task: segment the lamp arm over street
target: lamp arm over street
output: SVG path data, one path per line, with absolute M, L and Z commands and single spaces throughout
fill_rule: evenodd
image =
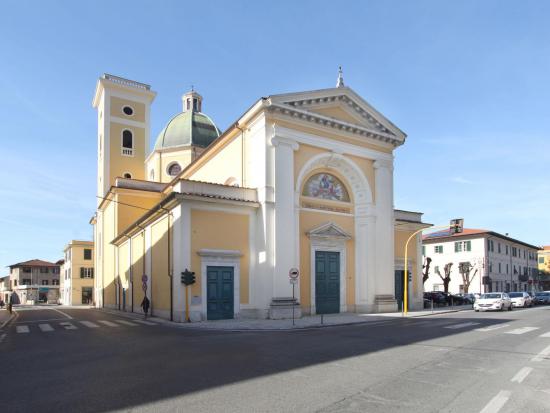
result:
M 404 315 L 408 315 L 408 245 L 411 239 L 412 239 L 427 228 L 422 228 L 412 233 L 408 238 L 405 244 L 404 269 L 404 290 L 403 307 Z M 435 226 L 428 228 L 431 230 L 436 230 L 445 228 L 449 228 L 451 235 L 453 229 L 458 233 L 462 232 L 463 220 L 461 219 L 454 219 L 456 220 L 451 220 L 450 225 L 445 225 Z M 459 224 L 460 228 L 457 228 Z

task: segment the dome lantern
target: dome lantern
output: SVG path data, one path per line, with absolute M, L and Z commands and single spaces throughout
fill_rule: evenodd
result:
M 182 96 L 183 112 L 191 111 L 194 112 L 202 112 L 202 96 L 196 92 L 192 86 L 190 91 L 186 93 Z

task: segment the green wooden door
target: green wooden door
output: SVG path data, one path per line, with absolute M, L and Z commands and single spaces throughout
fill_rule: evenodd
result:
M 315 299 L 316 313 L 321 314 L 338 313 L 340 310 L 340 256 L 339 252 L 315 251 Z
M 207 266 L 207 320 L 233 319 L 234 315 L 234 274 L 233 267 Z

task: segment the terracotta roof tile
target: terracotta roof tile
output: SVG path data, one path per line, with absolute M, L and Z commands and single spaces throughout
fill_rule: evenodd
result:
M 38 259 L 33 259 L 27 261 L 14 264 L 13 264 L 9 266 L 10 268 L 24 266 L 46 267 L 52 267 L 59 266 L 54 263 Z

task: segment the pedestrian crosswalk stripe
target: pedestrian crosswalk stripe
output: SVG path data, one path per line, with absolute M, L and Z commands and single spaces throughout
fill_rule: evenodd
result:
M 145 325 L 154 326 L 152 325 L 157 325 L 157 323 L 152 322 L 143 320 L 139 320 L 135 319 L 137 320 L 132 320 L 138 323 L 140 323 Z
M 119 327 L 119 325 L 109 321 L 105 320 L 99 320 L 97 321 L 107 326 L 112 327 Z
M 137 324 L 124 320 L 120 320 L 119 319 L 115 320 L 116 322 L 129 326 L 137 326 Z
M 100 327 L 100 326 L 90 321 L 80 321 L 80 323 L 90 328 L 96 328 Z
M 513 334 L 518 335 L 540 329 L 537 327 L 521 327 L 523 328 L 518 328 L 510 331 L 504 332 L 507 334 Z
M 72 324 L 68 322 L 61 322 L 63 323 L 58 323 L 62 326 L 67 330 L 74 330 L 78 328 Z
M 445 328 L 450 329 L 458 329 L 480 324 L 479 322 L 464 322 L 466 323 L 455 324 L 447 326 L 443 327 Z
M 550 332 L 546 333 L 539 336 L 545 338 L 550 338 Z
M 22 326 L 16 326 L 16 329 L 17 333 L 29 333 L 29 327 L 25 325 L 20 325 Z
M 54 330 L 50 324 L 39 324 L 39 327 L 42 332 L 49 332 L 54 331 Z
M 508 325 L 510 324 L 504 324 L 500 325 L 495 325 L 482 328 L 475 329 L 475 331 L 486 332 L 495 330 L 510 326 Z

